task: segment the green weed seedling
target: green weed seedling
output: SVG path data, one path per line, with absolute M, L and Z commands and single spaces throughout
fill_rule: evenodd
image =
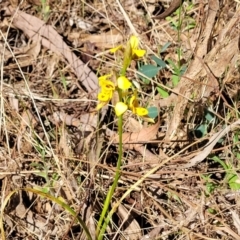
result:
M 34 145 L 35 148 L 40 155 L 42 160 L 42 162 L 34 162 L 30 164 L 30 166 L 37 170 L 39 170 L 39 172 L 33 173 L 37 176 L 43 177 L 46 182 L 46 184 L 42 187 L 35 186 L 35 189 L 37 189 L 45 193 L 49 193 L 51 189 L 54 185 L 55 181 L 59 180 L 57 179 L 59 178 L 57 173 L 55 173 L 51 174 L 51 179 L 49 179 L 49 168 L 47 165 L 46 158 L 45 160 L 46 155 L 46 151 L 47 152 L 43 144 L 42 146 L 39 141 L 38 144 Z
M 57 173 L 53 174 L 52 175 L 50 180 L 49 177 L 49 173 L 48 175 L 49 169 L 43 162 L 43 164 L 37 163 L 33 163 L 32 162 L 31 167 L 33 167 L 37 170 L 39 170 L 39 172 L 33 173 L 37 176 L 43 177 L 46 182 L 47 183 L 43 185 L 45 186 L 38 187 L 40 186 L 36 186 L 33 188 L 41 191 L 45 193 L 50 193 L 51 188 L 53 187 L 55 182 L 57 181 L 59 177 Z
M 139 74 L 136 75 L 146 84 L 150 84 L 152 78 L 156 77 L 162 69 L 166 68 L 167 64 L 166 62 L 161 59 L 161 57 L 158 57 L 154 55 L 152 55 L 151 58 L 155 63 L 156 64 L 144 64 L 138 63 L 138 70 Z M 168 91 L 159 85 L 157 88 L 157 90 L 161 97 L 165 98 L 169 96 L 169 95 Z M 160 53 L 164 53 L 171 44 L 172 43 L 168 42 L 161 48 Z
M 172 70 L 172 74 L 173 73 L 171 80 L 172 78 L 173 87 L 176 87 L 178 84 L 182 75 L 185 73 L 187 67 L 184 65 L 181 66 L 179 60 L 177 64 L 175 63 L 170 59 L 167 60 L 167 61 L 169 65 Z M 178 49 L 179 55 L 181 55 L 181 53 L 180 49 Z M 178 58 L 181 59 L 181 56 Z
M 48 22 L 47 21 L 49 17 L 51 12 L 50 7 L 47 3 L 47 0 L 41 0 L 41 11 L 43 18 L 44 22 Z
M 159 57 L 155 56 L 156 55 L 151 56 L 151 60 L 152 60 L 156 63 L 154 64 L 143 64 L 139 63 L 138 68 L 139 73 L 138 76 L 143 82 L 143 83 L 148 84 L 150 83 L 152 78 L 156 77 L 159 73 L 159 72 L 167 67 L 171 69 L 172 73 L 171 82 L 172 80 L 172 87 L 176 87 L 178 84 L 182 75 L 185 73 L 186 69 L 186 65 L 182 65 L 181 66 L 180 61 L 182 54 L 181 49 L 177 50 L 178 59 L 177 63 L 170 59 L 166 60 L 168 61 L 166 62 Z M 163 87 L 159 85 L 158 87 L 157 85 L 157 90 L 161 97 L 166 99 L 169 95 L 168 91 Z M 159 53 L 164 53 L 170 45 L 171 43 L 167 42 L 162 48 Z
M 216 210 L 212 208 L 208 208 L 207 211 L 211 214 L 216 215 L 217 213 L 217 211 Z
M 173 13 L 173 17 L 170 16 L 165 19 L 169 21 L 169 22 L 172 27 L 178 32 L 178 40 L 179 44 L 181 42 L 180 35 L 183 32 L 188 31 L 191 29 L 195 28 L 196 24 L 196 20 L 186 14 L 185 14 L 183 18 L 182 13 L 182 7 L 180 7 Z M 177 50 L 177 54 L 178 58 L 177 63 L 170 59 L 167 60 L 168 65 L 172 71 L 172 75 L 171 79 L 172 81 L 173 87 L 176 87 L 178 84 L 182 75 L 184 74 L 187 68 L 187 66 L 181 64 L 182 52 L 180 46 Z M 167 91 L 163 88 L 162 87 L 158 87 L 157 89 L 160 95 L 164 98 L 168 97 L 169 95 Z M 189 4 L 186 8 L 186 13 L 190 11 L 193 7 L 193 4 Z M 182 27 L 184 24 L 185 28 L 183 30 Z M 166 50 L 168 46 L 164 49 L 165 50 Z
M 205 189 L 205 194 L 206 196 L 210 196 L 218 186 L 211 178 L 212 174 L 208 174 L 204 175 L 201 175 L 201 178 L 205 181 L 206 191 Z
M 224 180 L 228 185 L 231 190 L 235 191 L 239 191 L 240 189 L 240 180 L 238 175 L 231 164 L 227 164 L 218 157 L 217 156 L 213 156 L 211 159 L 218 163 L 222 166 L 226 173 Z
M 154 77 L 158 74 L 161 69 L 162 68 L 151 64 L 146 64 L 148 65 L 140 65 L 138 70 L 142 75 L 138 75 L 142 80 L 145 84 L 149 84 L 150 82 L 149 77 L 150 79 Z M 147 78 L 143 77 L 146 76 Z M 143 74 L 145 76 L 142 76 Z
M 68 83 L 65 76 L 61 73 L 61 80 L 65 93 L 67 93 L 67 87 Z
M 195 19 L 188 15 L 187 13 L 191 11 L 192 10 L 194 5 L 193 4 L 189 4 L 186 8 L 185 11 L 186 13 L 183 19 L 182 15 L 181 17 L 182 13 L 182 9 L 181 7 L 176 10 L 173 14 L 173 17 L 169 16 L 165 19 L 169 22 L 173 29 L 174 29 L 177 31 L 181 30 L 182 32 L 187 31 L 191 29 L 195 28 L 196 24 L 196 23 Z M 183 20 L 186 26 L 183 30 L 181 27 L 183 24 Z
M 216 121 L 216 117 L 215 116 L 211 111 L 211 109 L 205 109 L 204 112 L 204 118 L 202 122 L 199 126 L 195 128 L 193 132 L 194 132 L 194 134 L 197 138 L 201 138 L 205 136 L 208 132 L 209 131 L 209 127 L 210 125 L 214 125 L 215 121 Z
M 152 55 L 151 58 L 156 64 L 155 65 L 151 64 L 141 64 L 139 61 L 138 66 L 138 71 L 142 74 L 138 74 L 138 76 L 145 84 L 149 84 L 151 78 L 156 77 L 160 70 L 165 69 L 167 65 L 166 62 L 161 59 L 161 58 L 154 55 Z M 160 53 L 164 53 L 170 45 L 171 43 L 167 42 L 162 48 L 160 52 Z M 145 76 L 147 77 L 144 77 Z

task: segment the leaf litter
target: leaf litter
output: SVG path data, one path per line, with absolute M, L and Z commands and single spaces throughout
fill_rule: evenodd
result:
M 167 41 L 177 43 L 178 35 L 166 20 L 154 20 L 146 17 L 154 15 L 155 3 L 146 0 L 144 4 L 131 1 L 121 2 L 109 1 L 107 8 L 102 2 L 89 5 L 83 1 L 48 2 L 51 10 L 47 23 L 43 21 L 41 1 L 25 1 L 22 5 L 17 1 L 2 1 L 0 5 L 1 13 L 0 59 L 2 64 L 1 97 L 0 157 L 1 165 L 1 201 L 5 200 L 8 192 L 27 187 L 40 189 L 56 197 L 63 198 L 85 221 L 94 240 L 97 221 L 105 195 L 114 175 L 117 153 L 118 140 L 115 122 L 111 113 L 111 108 L 106 109 L 100 118 L 94 110 L 98 85 L 97 73 L 114 68 L 116 72 L 118 67 L 112 56 L 104 55 L 108 49 L 126 41 L 131 32 L 137 32 L 145 49 L 156 54 Z M 159 118 L 155 124 L 144 126 L 137 120 L 131 120 L 127 123 L 123 137 L 125 151 L 120 184 L 114 196 L 113 203 L 121 198 L 127 190 L 154 167 L 158 169 L 143 180 L 120 204 L 112 225 L 108 230 L 108 238 L 115 239 L 197 239 L 239 239 L 239 210 L 238 192 L 233 192 L 223 176 L 228 173 L 210 158 L 215 155 L 233 167 L 231 174 L 238 179 L 239 171 L 238 137 L 239 127 L 238 112 L 239 66 L 239 9 L 230 1 L 221 9 L 216 0 L 210 0 L 204 9 L 201 4 L 193 6 L 196 28 L 186 34 L 181 32 L 183 54 L 181 59 L 188 63 L 188 68 L 168 98 L 160 99 L 155 89 L 161 84 L 168 84 L 170 73 L 168 69 L 161 70 L 157 78 L 150 81 L 151 87 L 144 86 L 143 101 L 159 109 Z M 33 194 L 19 190 L 17 194 L 13 195 L 4 211 L 4 231 L 9 240 L 15 237 L 23 239 L 72 239 L 87 239 L 72 217 L 64 210 L 50 201 Z M 194 131 L 204 123 L 204 108 L 211 107 L 217 121 L 208 124 L 207 135 L 200 139 L 194 136 Z M 160 57 L 176 59 L 177 44 L 172 44 Z M 137 73 L 133 73 L 134 78 L 141 83 Z M 205 25 L 201 25 L 199 17 L 205 20 Z M 79 8 L 84 5 L 84 14 Z

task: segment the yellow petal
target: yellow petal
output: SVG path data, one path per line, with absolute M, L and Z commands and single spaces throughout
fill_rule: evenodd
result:
M 115 112 L 117 116 L 119 116 L 123 114 L 127 109 L 128 108 L 126 104 L 122 102 L 118 102 L 115 106 Z
M 96 107 L 97 112 L 99 110 L 107 104 L 109 102 L 99 102 Z
M 137 107 L 138 107 L 138 102 L 135 95 L 132 95 L 129 101 L 129 108 L 135 113 L 134 109 Z
M 150 123 L 155 123 L 154 119 L 153 118 L 145 117 L 144 116 L 143 120 Z
M 130 45 L 132 49 L 133 51 L 133 49 L 137 49 L 139 45 L 139 39 L 135 36 L 131 36 L 130 39 Z
M 112 76 L 112 74 L 109 74 L 101 76 L 98 78 L 99 82 L 102 80 L 106 80 Z
M 108 96 L 109 97 L 108 101 L 109 100 L 113 97 L 113 93 L 114 91 L 113 90 L 109 90 L 104 88 L 102 88 L 101 93 L 102 93 Z
M 110 93 L 108 92 L 113 93 L 115 89 L 115 85 L 114 87 L 111 85 L 104 85 L 103 87 L 102 85 L 101 91 L 105 93 Z
M 135 109 L 135 113 L 139 116 L 144 116 L 148 115 L 148 110 L 146 108 L 138 107 L 136 108 Z
M 141 57 L 143 57 L 145 55 L 146 51 L 141 49 L 137 50 L 138 49 L 133 49 L 132 52 L 132 54 L 140 58 Z
M 132 84 L 131 83 L 125 76 L 120 76 L 117 80 L 118 87 L 123 90 L 126 90 L 130 88 Z
M 134 108 L 134 104 L 135 96 L 134 95 L 130 98 L 129 103 L 129 108 L 132 110 Z
M 121 49 L 122 49 L 122 45 L 120 45 L 114 48 L 112 48 L 108 51 L 111 53 L 114 53 Z
M 115 88 L 114 83 L 108 80 L 105 80 L 103 79 L 99 81 L 99 83 L 100 87 L 101 87 L 107 90 L 112 90 L 113 92 Z
M 111 98 L 112 97 L 110 92 L 108 93 L 100 92 L 98 95 L 98 100 L 102 102 L 105 102 L 110 100 Z

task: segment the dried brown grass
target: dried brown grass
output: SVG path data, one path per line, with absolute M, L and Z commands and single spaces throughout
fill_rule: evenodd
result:
M 105 196 L 114 176 L 117 153 L 117 145 L 109 141 L 108 132 L 116 133 L 115 119 L 110 107 L 99 128 L 98 117 L 94 110 L 96 102 L 96 74 L 105 74 L 112 70 L 118 72 L 120 65 L 117 59 L 107 53 L 107 49 L 126 42 L 128 36 L 133 33 L 139 35 L 143 47 L 148 50 L 148 55 L 157 54 L 161 46 L 168 42 L 173 43 L 161 57 L 178 61 L 176 50 L 183 49 L 181 61 L 186 62 L 189 69 L 168 99 L 160 99 L 156 92 L 157 84 L 168 85 L 171 89 L 171 70 L 165 68 L 148 86 L 142 85 L 142 97 L 143 101 L 160 107 L 160 121 L 156 140 L 145 142 L 141 138 L 141 152 L 138 148 L 125 149 L 121 178 L 111 206 L 119 205 L 111 226 L 107 230 L 105 239 L 240 239 L 239 200 L 238 191 L 233 191 L 226 177 L 226 169 L 211 159 L 215 155 L 231 167 L 238 184 L 239 180 L 239 130 L 229 128 L 219 141 L 215 142 L 204 157 L 200 158 L 211 142 L 212 137 L 226 125 L 232 126 L 239 118 L 239 70 L 238 27 L 239 21 L 237 3 L 228 6 L 231 2 L 211 13 L 216 17 L 209 19 L 208 6 L 219 2 L 212 0 L 205 6 L 201 1 L 184 17 L 179 39 L 177 32 L 165 20 L 157 21 L 150 18 L 158 4 L 150 1 L 131 2 L 127 1 L 93 1 L 89 3 L 82 1 L 48 1 L 51 11 L 48 17 L 40 1 L 11 1 L 12 7 L 46 22 L 56 30 L 57 37 L 67 43 L 70 50 L 69 55 L 74 54 L 86 64 L 79 66 L 74 65 L 76 58 L 66 58 L 66 47 L 59 52 L 42 41 L 51 39 L 51 43 L 54 47 L 56 42 L 46 35 L 37 35 L 42 37 L 41 41 L 33 40 L 28 34 L 30 28 L 26 25 L 20 30 L 18 24 L 13 21 L 14 14 L 6 14 L 7 0 L 0 3 L 1 14 L 0 51 L 1 71 L 0 152 L 1 170 L 0 174 L 1 202 L 16 188 L 28 187 L 41 189 L 57 197 L 63 198 L 85 221 L 94 240 L 95 229 Z M 13 196 L 4 212 L 4 227 L 7 239 L 86 239 L 80 227 L 66 211 L 46 199 L 19 191 L 18 195 Z M 216 121 L 208 125 L 208 135 L 198 139 L 191 132 L 203 124 L 206 114 L 205 110 L 210 107 Z M 132 115 L 126 118 L 126 132 L 142 126 Z M 196 20 L 196 27 L 189 31 L 182 31 L 187 24 L 189 14 Z M 128 75 L 142 84 L 136 76 L 137 67 L 133 65 Z M 156 157 L 154 162 L 145 157 L 148 150 Z M 81 79 L 82 70 L 91 74 L 90 80 L 86 77 Z M 92 81 L 93 85 L 85 85 L 86 81 Z M 187 167 L 197 157 L 198 161 Z M 185 2 L 185 8 L 191 3 Z M 149 56 L 144 61 L 150 62 Z M 89 72 L 87 66 L 94 71 Z M 231 12 L 237 12 L 232 17 Z M 201 40 L 202 34 L 206 38 Z

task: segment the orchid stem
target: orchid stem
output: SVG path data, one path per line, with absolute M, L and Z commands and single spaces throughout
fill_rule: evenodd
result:
M 96 234 L 98 240 L 102 240 L 105 233 L 107 227 L 112 217 L 112 214 L 107 214 L 111 200 L 118 183 L 118 181 L 120 177 L 120 170 L 122 162 L 123 152 L 122 140 L 123 128 L 123 115 L 118 116 L 118 124 L 119 144 L 119 148 L 117 166 L 115 175 L 113 183 L 110 188 L 104 203 L 103 209 L 101 213 L 100 218 L 98 222 Z M 130 64 L 132 59 L 131 48 L 130 43 L 128 43 L 124 55 L 123 62 L 123 66 L 120 72 L 120 76 L 125 76 L 126 74 L 127 68 L 128 68 Z M 121 102 L 123 99 L 123 94 L 121 89 L 118 89 L 119 101 Z M 104 224 L 103 222 L 104 219 Z
M 99 235 L 97 235 L 98 239 L 98 240 L 102 240 L 107 227 L 112 216 L 107 216 L 109 217 L 105 218 L 103 226 L 101 227 L 103 219 L 106 215 L 108 209 L 113 195 L 118 183 L 118 181 L 120 177 L 120 171 L 122 159 L 122 153 L 123 155 L 122 146 L 122 131 L 123 121 L 123 117 L 122 115 L 118 117 L 118 124 L 119 142 L 119 153 L 118 157 L 116 173 L 115 176 L 114 181 L 108 192 L 106 199 L 104 203 L 104 208 L 101 215 L 100 219 L 98 223 L 98 230 L 101 228 Z M 101 219 L 101 223 L 100 221 Z
M 102 240 L 105 232 L 110 220 L 111 220 L 111 216 L 106 218 L 105 217 L 107 213 L 113 195 L 118 183 L 118 181 L 120 177 L 120 171 L 122 160 L 123 151 L 122 144 L 123 123 L 123 115 L 120 115 L 118 118 L 118 124 L 119 144 L 119 148 L 117 166 L 116 171 L 113 183 L 110 188 L 106 197 L 104 204 L 103 209 L 101 213 L 100 218 L 98 222 L 96 234 L 98 240 Z M 122 91 L 120 88 L 118 91 L 120 102 L 122 99 Z M 105 218 L 104 223 L 102 226 L 103 220 Z

